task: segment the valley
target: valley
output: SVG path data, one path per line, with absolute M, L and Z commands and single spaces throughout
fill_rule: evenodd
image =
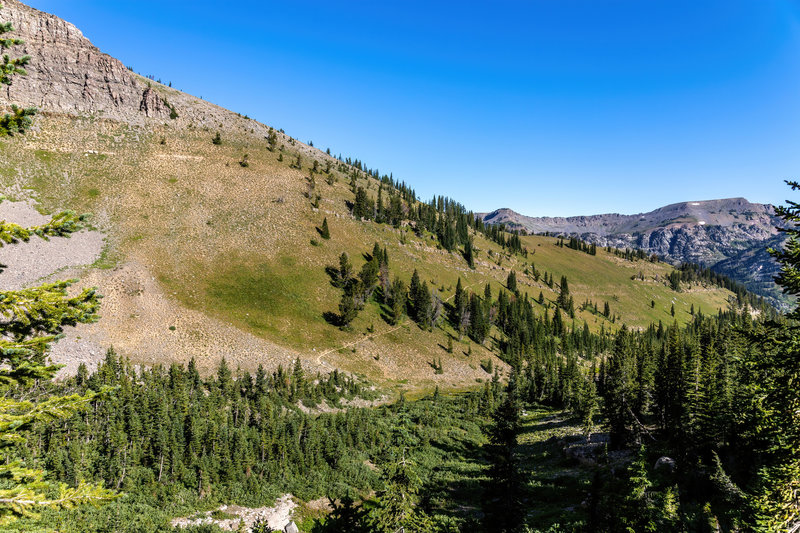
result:
M 800 529 L 800 406 L 797 318 L 800 207 L 750 203 L 744 198 L 682 202 L 641 214 L 556 218 L 525 216 L 507 209 L 478 214 L 445 189 L 425 199 L 407 182 L 359 158 L 301 142 L 282 129 L 218 106 L 142 75 L 95 47 L 74 24 L 14 0 L 4 0 L 0 13 L 3 51 L 0 132 L 0 527 L 3 531 L 249 533 L 526 533 L 647 531 L 780 532 Z M 485 180 L 505 181 L 501 162 Z

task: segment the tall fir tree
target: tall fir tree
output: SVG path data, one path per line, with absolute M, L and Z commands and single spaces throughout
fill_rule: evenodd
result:
M 516 378 L 512 376 L 507 387 L 505 398 L 492 415 L 492 420 L 487 435 L 489 468 L 484 500 L 486 530 L 501 533 L 511 533 L 518 530 L 522 517 L 522 485 L 517 458 L 515 453 L 521 425 L 521 405 L 518 393 Z
M 515 271 L 511 270 L 507 276 L 506 285 L 507 289 L 511 292 L 516 292 L 517 288 L 517 279 Z
M 751 340 L 751 347 L 746 358 L 747 372 L 743 381 L 750 394 L 746 406 L 750 415 L 747 421 L 760 429 L 754 444 L 763 462 L 758 473 L 758 486 L 753 502 L 754 512 L 760 526 L 771 531 L 795 531 L 800 529 L 800 385 L 800 325 L 800 304 L 787 314 L 788 323 L 767 324 L 765 328 L 756 331 Z M 770 252 L 782 267 L 776 281 L 786 293 L 796 298 L 800 295 L 800 204 L 787 200 L 786 205 L 777 207 L 774 211 L 786 224 L 780 230 L 788 237 L 782 249 L 771 249 Z M 797 181 L 786 181 L 793 191 L 800 189 Z
M 0 328 L 0 459 L 0 525 L 8 525 L 23 516 L 35 516 L 45 507 L 67 508 L 84 503 L 95 503 L 115 497 L 113 493 L 99 486 L 79 480 L 75 487 L 50 481 L 45 472 L 19 456 L 17 446 L 25 442 L 23 432 L 37 423 L 51 423 L 85 409 L 97 395 L 94 391 L 84 394 L 56 395 L 37 401 L 26 398 L 34 385 L 51 380 L 60 366 L 47 363 L 47 352 L 51 344 L 57 340 L 65 327 L 96 321 L 100 298 L 95 289 L 87 288 L 70 297 L 67 290 L 74 280 L 56 282 L 18 290 L 0 291 L 0 314 L 3 318 Z M 63 212 L 41 226 L 29 228 L 6 222 L 0 223 L 0 243 L 19 245 L 33 237 L 66 236 L 80 228 L 85 218 L 70 212 Z
M 51 344 L 58 339 L 65 327 L 96 320 L 100 297 L 93 288 L 87 288 L 70 297 L 67 290 L 74 280 L 56 282 L 14 291 L 10 290 L 0 292 L 0 388 L 0 480 L 0 525 L 6 526 L 23 516 L 35 516 L 43 508 L 67 508 L 84 503 L 95 503 L 112 498 L 115 494 L 99 486 L 79 480 L 75 487 L 49 481 L 45 472 L 19 457 L 17 446 L 26 440 L 21 433 L 37 423 L 51 423 L 85 409 L 97 393 L 75 394 L 62 396 L 54 395 L 40 401 L 26 398 L 28 389 L 37 383 L 51 380 L 60 366 L 47 363 L 47 352 Z M 28 228 L 4 221 L 0 223 L 0 245 L 27 243 L 32 235 L 47 239 L 51 236 L 67 236 L 82 227 L 86 217 L 67 211 L 57 215 L 44 225 Z M 35 109 L 21 110 L 13 105 L 13 115 L 6 115 L 0 121 L 0 134 L 12 134 L 26 130 Z M 4 54 L 0 70 L 0 83 L 11 86 L 13 75 L 27 75 L 23 67 L 30 61 L 30 57 L 11 58 L 9 54 Z M 6 35 L 14 30 L 10 22 L 0 23 L 0 48 L 4 49 L 23 43 L 18 39 Z M 21 391 L 23 399 L 18 399 Z
M 471 269 L 475 269 L 474 256 L 474 244 L 471 237 L 466 240 L 464 247 L 464 257 L 468 265 Z
M 325 217 L 321 226 L 320 230 L 320 234 L 322 238 L 327 240 L 330 239 L 330 233 L 327 220 L 327 217 Z

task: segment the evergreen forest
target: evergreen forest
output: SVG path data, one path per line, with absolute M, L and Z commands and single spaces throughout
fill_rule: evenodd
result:
M 432 378 L 415 388 L 393 374 L 382 382 L 345 369 L 313 370 L 299 358 L 290 365 L 240 367 L 236 345 L 211 370 L 195 357 L 145 364 L 108 346 L 101 361 L 55 379 L 61 366 L 50 362 L 51 347 L 73 328 L 102 320 L 103 294 L 74 280 L 48 281 L 0 293 L 0 530 L 11 532 L 110 533 L 272 531 L 266 520 L 238 521 L 241 510 L 268 508 L 287 494 L 296 505 L 291 521 L 304 533 L 800 532 L 800 306 L 781 312 L 737 282 L 703 266 L 686 263 L 673 268 L 640 250 L 606 248 L 564 234 L 538 241 L 519 230 L 489 223 L 448 196 L 421 201 L 412 187 L 355 159 L 327 155 L 325 167 L 286 149 L 288 167 L 303 172 L 303 207 L 318 226 L 309 248 L 327 250 L 337 264 L 318 261 L 268 294 L 306 303 L 292 292 L 309 271 L 325 288 L 313 294 L 330 310 L 290 324 L 295 338 L 311 323 L 317 336 L 349 341 L 332 349 L 345 361 L 378 326 L 426 341 L 429 359 L 412 361 Z M 656 311 L 655 296 L 635 304 L 669 318 L 628 324 L 630 299 L 580 300 L 601 257 L 607 266 L 643 267 L 625 280 L 665 297 Z M 787 244 L 769 251 L 781 269 L 774 282 L 792 299 L 800 295 L 800 203 L 790 201 L 776 209 Z M 0 221 L 0 247 L 26 247 L 32 240 L 68 237 L 92 226 L 88 216 L 65 210 L 32 227 Z M 38 110 L 15 107 L 0 120 L 0 137 L 26 136 Z M 347 179 L 346 214 L 326 210 L 316 175 L 332 188 L 341 177 Z M 542 266 L 538 258 L 554 251 L 567 263 L 590 261 L 581 280 Z M 380 237 L 390 231 L 400 244 L 340 237 L 344 219 Z M 0 84 L 25 75 L 31 58 L 3 56 Z M 440 388 L 435 378 L 450 372 L 456 361 L 475 372 L 454 386 Z M 283 163 L 285 135 L 270 128 L 261 146 Z M 228 131 L 207 131 L 203 141 L 216 151 L 230 145 Z M 237 155 L 237 173 L 262 163 L 254 149 Z M 726 306 L 700 308 L 703 291 L 727 295 Z M 407 245 L 428 259 L 400 261 L 394 251 Z M 446 281 L 437 277 L 438 264 L 455 265 Z M 23 43 L 6 35 L 0 42 L 4 49 Z M 254 309 L 273 305 L 258 293 Z M 230 289 L 238 300 L 246 290 L 246 283 Z M 691 304 L 676 298 L 697 288 Z M 645 266 L 658 264 L 660 273 L 644 275 Z M 218 218 L 198 225 L 212 233 Z M 0 36 L 14 32 L 10 23 L 2 23 Z M 468 278 L 482 267 L 486 276 Z M 173 121 L 180 114 L 167 103 Z M 276 211 L 286 198 L 272 200 Z

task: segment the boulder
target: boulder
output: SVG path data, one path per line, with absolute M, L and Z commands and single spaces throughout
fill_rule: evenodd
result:
M 677 462 L 673 459 L 666 456 L 661 456 L 656 462 L 653 470 L 671 474 L 675 472 L 677 468 Z
M 299 530 L 296 524 L 292 521 L 290 521 L 283 529 L 284 533 L 299 533 Z

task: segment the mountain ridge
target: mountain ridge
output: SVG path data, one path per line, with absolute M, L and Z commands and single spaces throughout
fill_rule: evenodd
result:
M 701 225 L 721 225 L 721 210 L 738 211 L 751 214 L 749 220 L 758 215 L 760 221 L 777 224 L 779 219 L 771 213 L 774 208 L 771 204 L 753 203 L 742 197 L 679 202 L 662 206 L 651 211 L 631 214 L 605 213 L 590 215 L 535 217 L 522 214 L 509 208 L 502 208 L 486 213 L 477 213 L 488 223 L 503 223 L 523 226 L 528 232 L 540 232 L 536 224 L 541 224 L 541 231 L 561 231 L 570 232 L 581 227 L 602 235 L 624 231 L 629 231 L 642 221 L 647 221 L 652 224 L 654 220 L 661 224 L 672 221 L 677 224 L 689 222 L 680 220 L 681 214 L 685 217 L 695 217 Z
M 346 370 L 401 389 L 465 388 L 491 377 L 484 367 L 505 369 L 498 343 L 473 343 L 444 320 L 436 327 L 423 328 L 407 318 L 398 326 L 387 322 L 384 304 L 372 298 L 348 328 L 339 328 L 327 319 L 338 309 L 342 294 L 326 272 L 347 252 L 357 270 L 376 242 L 389 253 L 391 274 L 407 284 L 416 269 L 446 310 L 459 281 L 475 294 L 504 292 L 512 270 L 522 293 L 535 300 L 536 313 L 553 315 L 559 289 L 553 280 L 566 276 L 576 304 L 575 319 L 594 331 L 612 331 L 622 324 L 643 329 L 654 321 L 693 320 L 692 309 L 708 311 L 735 306 L 736 296 L 722 286 L 694 281 L 675 292 L 665 281 L 673 269 L 662 263 L 624 260 L 602 250 L 595 256 L 556 246 L 553 238 L 525 237 L 521 245 L 535 255 L 535 260 L 472 227 L 474 270 L 457 249 L 445 249 L 432 225 L 425 226 L 419 214 L 427 206 L 354 160 L 341 160 L 249 118 L 132 73 L 121 62 L 98 51 L 74 26 L 11 0 L 0 15 L 19 27 L 14 36 L 28 41 L 10 53 L 32 55 L 29 73 L 0 94 L 0 103 L 38 106 L 40 110 L 27 134 L 4 138 L 0 146 L 0 184 L 12 200 L 30 200 L 44 213 L 67 209 L 93 213 L 92 224 L 105 232 L 104 254 L 96 267 L 53 273 L 78 278 L 104 295 L 102 318 L 94 324 L 80 325 L 56 346 L 86 347 L 96 362 L 108 345 L 140 365 L 195 361 L 203 372 L 212 372 L 223 356 L 233 368 L 288 367 L 299 359 L 308 370 Z M 383 209 L 393 205 L 402 216 L 396 225 L 376 222 L 353 215 L 356 192 L 361 189 L 372 206 L 383 193 Z M 613 302 L 610 315 L 598 314 L 590 302 Z M 330 228 L 330 240 L 320 236 L 324 219 Z M 444 208 L 432 216 L 447 220 Z
M 778 229 L 783 223 L 774 213 L 774 207 L 769 204 L 752 203 L 744 198 L 734 198 L 681 202 L 667 205 L 649 212 L 626 215 L 615 213 L 584 216 L 560 217 L 530 217 L 505 208 L 478 215 L 488 224 L 503 224 L 510 229 L 524 230 L 530 233 L 547 233 L 574 237 L 606 247 L 641 249 L 675 264 L 685 262 L 700 264 L 743 283 L 751 290 L 768 298 L 774 305 L 785 306 L 786 300 L 772 281 L 779 270 L 778 265 L 765 250 L 782 246 L 784 238 Z

